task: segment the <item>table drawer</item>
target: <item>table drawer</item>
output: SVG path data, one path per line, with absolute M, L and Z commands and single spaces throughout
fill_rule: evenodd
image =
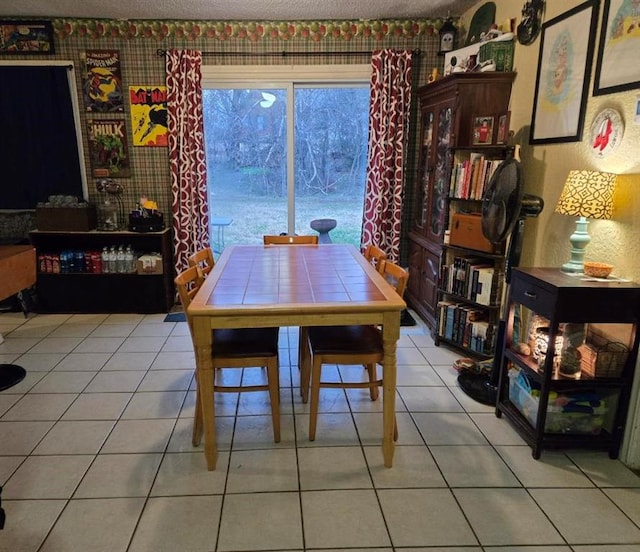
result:
M 511 293 L 511 298 L 514 303 L 518 303 L 543 316 L 550 319 L 555 310 L 555 305 L 557 301 L 557 293 L 553 290 L 541 286 L 522 278 L 514 278 L 512 284 Z

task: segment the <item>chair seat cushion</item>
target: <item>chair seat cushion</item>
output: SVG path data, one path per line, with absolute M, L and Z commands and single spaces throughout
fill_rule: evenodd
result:
M 253 328 L 231 329 L 217 329 L 213 331 L 213 338 L 214 342 L 213 351 L 214 356 L 241 358 L 263 356 L 273 356 L 278 354 L 278 336 L 279 328 Z
M 309 340 L 314 354 L 371 354 L 380 353 L 383 349 L 381 332 L 375 326 L 361 325 L 350 325 L 347 326 L 310 327 L 308 330 Z

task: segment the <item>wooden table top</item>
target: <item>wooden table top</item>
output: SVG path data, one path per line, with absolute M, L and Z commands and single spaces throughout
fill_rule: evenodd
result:
M 226 248 L 189 308 L 192 315 L 211 315 L 213 310 L 221 314 L 256 310 L 275 309 L 281 314 L 287 312 L 296 313 L 303 309 L 306 313 L 349 310 L 399 311 L 407 306 L 391 286 L 380 276 L 354 246 L 341 244 L 319 245 L 284 245 L 234 246 Z

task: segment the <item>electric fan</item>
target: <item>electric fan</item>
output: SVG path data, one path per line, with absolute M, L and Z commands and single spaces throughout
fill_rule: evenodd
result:
M 504 297 L 508 297 L 508 289 L 512 268 L 518 265 L 521 254 L 525 217 L 538 217 L 544 206 L 542 198 L 522 192 L 523 180 L 521 163 L 511 153 L 497 168 L 490 181 L 482 201 L 482 217 L 481 222 L 483 235 L 494 244 L 501 244 L 508 240 L 504 272 L 505 284 Z M 467 395 L 483 404 L 495 406 L 497 399 L 497 390 L 501 367 L 501 357 L 499 353 L 503 344 L 506 324 L 506 300 L 502 300 L 503 307 L 497 327 L 495 345 L 495 353 L 489 373 L 478 373 L 464 370 L 458 377 L 458 384 Z

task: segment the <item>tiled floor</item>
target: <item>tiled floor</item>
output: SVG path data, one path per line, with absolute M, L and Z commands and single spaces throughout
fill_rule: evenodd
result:
M 300 402 L 296 361 L 297 329 L 281 329 L 282 443 L 273 444 L 266 393 L 217 396 L 220 455 L 216 472 L 207 472 L 201 448 L 193 450 L 190 440 L 194 402 L 193 379 L 194 358 L 186 323 L 163 323 L 164 315 L 40 315 L 25 320 L 20 313 L 0 314 L 1 362 L 21 364 L 28 372 L 21 384 L 0 393 L 0 482 L 7 523 L 0 535 L 0 551 L 81 552 L 152 552 L 352 550 L 371 551 L 411 550 L 415 552 L 640 552 L 640 478 L 606 454 L 581 451 L 545 452 L 538 462 L 505 420 L 496 418 L 492 409 L 473 402 L 459 390 L 451 363 L 458 355 L 435 345 L 419 327 L 404 329 L 398 351 L 398 422 L 400 435 L 393 469 L 383 468 L 380 446 L 381 404 L 369 400 L 367 391 L 323 390 L 317 440 L 307 441 L 308 408 Z M 253 369 L 246 377 L 262 378 L 261 370 Z

